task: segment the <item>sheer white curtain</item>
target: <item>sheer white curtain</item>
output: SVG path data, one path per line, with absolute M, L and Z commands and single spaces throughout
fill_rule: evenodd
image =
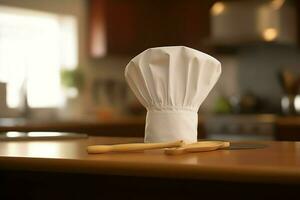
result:
M 7 103 L 9 107 L 17 107 L 22 104 L 23 94 L 26 90 L 28 103 L 29 107 L 38 108 L 57 107 L 63 104 L 64 100 L 60 83 L 60 71 L 62 67 L 72 68 L 76 67 L 78 58 L 77 45 L 77 21 L 75 17 L 69 16 L 64 16 L 9 7 L 0 7 L 0 82 L 7 82 Z

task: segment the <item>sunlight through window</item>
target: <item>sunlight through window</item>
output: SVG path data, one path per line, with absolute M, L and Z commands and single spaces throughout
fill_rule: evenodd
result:
M 32 108 L 53 107 L 57 107 L 63 104 L 64 101 L 60 81 L 60 72 L 63 67 L 71 69 L 76 67 L 78 63 L 77 32 L 77 22 L 76 18 L 72 16 L 58 15 L 16 8 L 6 7 L 0 7 L 0 82 L 7 82 L 7 103 L 10 108 L 15 108 L 21 105 L 24 101 L 24 94 L 26 93 L 28 104 Z

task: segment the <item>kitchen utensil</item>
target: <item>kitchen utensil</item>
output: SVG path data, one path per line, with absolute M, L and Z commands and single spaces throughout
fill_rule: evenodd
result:
M 175 147 L 179 147 L 184 145 L 184 141 L 183 140 L 179 140 L 174 142 L 152 143 L 136 143 L 126 144 L 106 145 L 96 145 L 88 146 L 87 148 L 87 152 L 91 154 L 95 154 L 113 152 L 123 152 L 138 151 L 154 149 L 170 148 Z
M 175 155 L 187 153 L 200 152 L 211 151 L 223 148 L 226 148 L 230 146 L 230 142 L 222 141 L 201 141 L 195 143 L 184 145 L 180 147 L 174 148 L 168 148 L 164 150 L 165 154 L 170 155 Z
M 231 143 L 224 141 L 201 141 L 194 143 L 189 144 L 185 144 L 184 141 L 180 140 L 179 141 L 162 143 L 135 143 L 127 144 L 105 145 L 96 145 L 88 146 L 87 149 L 88 153 L 93 154 L 99 154 L 113 152 L 124 152 L 139 151 L 157 149 L 165 149 L 164 153 L 165 152 L 168 155 L 176 155 L 186 153 L 196 152 L 211 151 L 223 148 L 229 147 Z

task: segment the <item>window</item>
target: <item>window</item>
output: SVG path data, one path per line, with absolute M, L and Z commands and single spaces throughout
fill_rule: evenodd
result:
M 11 108 L 15 108 L 21 105 L 26 94 L 29 107 L 35 108 L 58 107 L 62 105 L 64 101 L 64 97 L 60 82 L 60 72 L 63 67 L 71 69 L 76 67 L 78 63 L 77 30 L 77 22 L 76 17 L 72 16 L 59 15 L 16 8 L 0 6 L 0 82 L 5 82 L 7 85 L 7 105 Z

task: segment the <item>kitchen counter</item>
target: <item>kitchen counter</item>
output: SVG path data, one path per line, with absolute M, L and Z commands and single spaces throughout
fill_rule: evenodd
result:
M 7 132 L 11 131 L 24 132 L 40 132 L 44 131 L 57 132 L 66 132 L 83 133 L 91 135 L 110 136 L 135 137 L 144 137 L 144 118 L 140 117 L 131 117 L 129 118 L 120 118 L 103 121 L 91 120 L 54 120 L 56 119 L 45 121 L 30 120 L 18 119 L 4 119 L 0 120 L 0 132 Z
M 255 149 L 223 150 L 174 156 L 167 156 L 160 150 L 131 153 L 118 153 L 94 155 L 87 154 L 86 149 L 86 145 L 97 144 L 106 144 L 136 142 L 141 141 L 141 138 L 95 137 L 90 137 L 87 139 L 81 139 L 49 141 L 18 141 L 0 142 L 0 169 L 9 169 L 24 170 L 29 169 L 33 170 L 87 173 L 145 176 L 166 177 L 176 177 L 198 179 L 227 180 L 265 182 L 278 182 L 283 183 L 296 182 L 300 183 L 300 142 L 259 142 L 267 147 Z
M 93 144 L 110 144 L 134 142 L 139 142 L 142 138 L 98 137 L 90 137 L 86 139 L 31 141 L 18 141 L 0 142 L 0 182 L 10 191 L 10 183 L 14 188 L 19 186 L 23 188 L 29 185 L 45 192 L 49 190 L 64 193 L 61 188 L 69 188 L 74 194 L 74 187 L 81 191 L 86 191 L 90 194 L 99 194 L 99 187 L 104 195 L 132 195 L 133 188 L 155 188 L 153 195 L 162 188 L 173 192 L 167 194 L 176 198 L 176 194 L 184 188 L 185 193 L 191 189 L 192 193 L 202 189 L 204 194 L 215 189 L 226 190 L 224 194 L 231 191 L 225 188 L 230 187 L 234 188 L 242 194 L 250 187 L 252 193 L 263 188 L 272 193 L 283 190 L 289 194 L 293 194 L 293 189 L 298 188 L 300 183 L 300 142 L 262 142 L 256 143 L 250 142 L 234 143 L 236 148 L 232 149 L 172 156 L 165 155 L 162 150 L 154 150 L 142 152 L 101 154 L 97 155 L 88 155 L 85 146 Z M 106 193 L 111 189 L 121 188 L 122 193 Z M 134 195 L 143 196 L 148 190 L 143 189 Z M 37 195 L 34 190 L 27 195 Z M 259 148 L 250 149 L 243 149 L 250 146 Z M 235 191 L 234 194 L 239 198 L 239 193 Z M 19 185 L 25 181 L 26 184 Z M 153 198 L 150 194 L 149 199 Z
M 292 140 L 290 141 L 300 140 L 300 116 L 281 116 L 270 114 L 245 114 L 243 115 L 199 115 L 198 128 L 198 138 L 212 137 L 213 133 L 217 133 L 219 138 L 226 138 L 227 135 L 232 133 L 232 132 L 241 138 L 253 138 L 256 140 Z M 8 119 L 0 119 L 0 132 L 14 131 L 25 132 L 39 131 L 62 132 L 86 133 L 90 135 L 97 136 L 131 137 L 144 137 L 145 121 L 145 116 L 138 116 L 136 117 L 119 117 L 108 120 L 96 121 L 98 120 L 73 120 L 63 121 L 59 120 L 39 121 L 14 118 Z
M 145 116 L 139 116 L 135 117 L 118 117 L 107 120 L 97 121 L 99 120 L 67 120 L 58 120 L 52 119 L 48 121 L 39 121 L 19 119 L 18 118 L 4 119 L 0 119 L 0 132 L 16 131 L 21 132 L 38 132 L 42 131 L 59 132 L 66 132 L 85 133 L 89 135 L 100 136 L 139 137 L 144 137 L 145 121 Z M 204 131 L 203 118 L 200 116 L 198 124 L 198 135 L 200 138 L 204 138 Z
M 276 133 L 276 137 L 278 140 L 282 140 L 299 141 L 300 139 L 300 116 L 278 116 L 276 119 L 275 125 Z

